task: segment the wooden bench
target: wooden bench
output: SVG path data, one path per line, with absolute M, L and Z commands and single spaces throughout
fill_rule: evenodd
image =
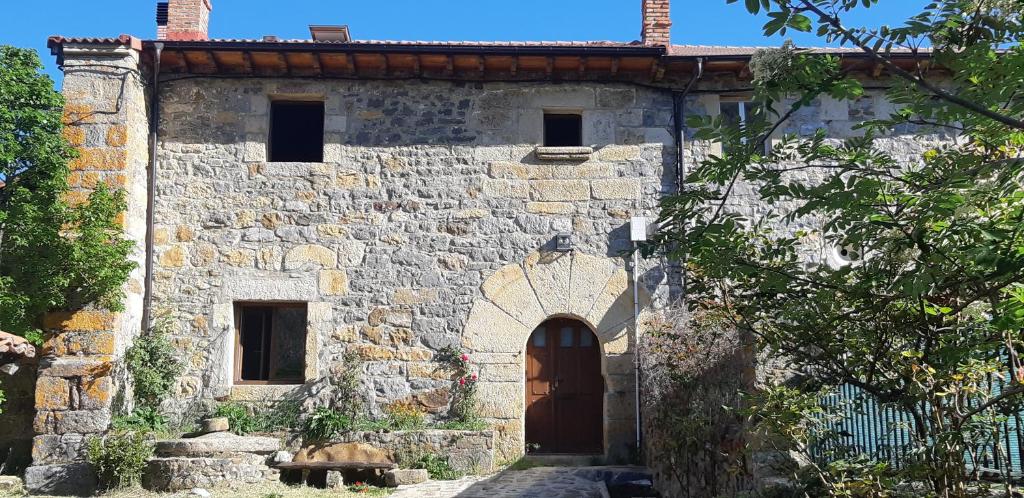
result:
M 310 484 L 310 473 L 315 472 L 341 471 L 372 471 L 389 470 L 397 468 L 397 464 L 391 463 L 353 461 L 322 462 L 285 462 L 274 464 L 271 466 L 283 472 L 301 472 L 301 479 L 303 483 Z

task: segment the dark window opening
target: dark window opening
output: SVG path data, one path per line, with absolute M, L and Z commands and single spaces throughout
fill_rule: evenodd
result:
M 269 161 L 274 162 L 322 162 L 323 158 L 325 109 L 323 102 L 276 101 L 271 103 L 269 153 Z
M 236 305 L 236 316 L 238 336 L 236 354 L 236 383 L 299 384 L 304 383 L 305 365 L 305 348 L 307 328 L 305 304 L 266 305 Z
M 582 116 L 577 114 L 544 114 L 544 145 L 550 147 L 575 147 L 582 146 Z

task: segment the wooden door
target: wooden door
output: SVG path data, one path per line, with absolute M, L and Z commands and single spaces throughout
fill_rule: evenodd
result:
M 542 324 L 532 333 L 527 346 L 526 391 L 526 440 L 529 450 L 534 453 L 603 454 L 603 397 L 604 385 L 600 367 L 600 348 L 593 333 L 583 322 L 567 319 L 553 319 Z

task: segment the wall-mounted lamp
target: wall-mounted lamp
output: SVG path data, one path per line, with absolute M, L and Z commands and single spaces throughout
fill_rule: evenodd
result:
M 560 252 L 570 252 L 574 249 L 573 244 L 572 237 L 572 233 L 559 233 L 556 237 L 556 250 Z

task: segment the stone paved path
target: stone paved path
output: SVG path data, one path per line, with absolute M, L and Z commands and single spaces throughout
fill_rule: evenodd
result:
M 608 498 L 608 491 L 605 482 L 613 476 L 626 475 L 635 475 L 639 472 L 646 472 L 646 469 L 634 467 L 538 467 L 522 471 L 506 470 L 494 475 L 469 477 L 454 481 L 430 481 L 416 485 L 400 487 L 390 498 Z

